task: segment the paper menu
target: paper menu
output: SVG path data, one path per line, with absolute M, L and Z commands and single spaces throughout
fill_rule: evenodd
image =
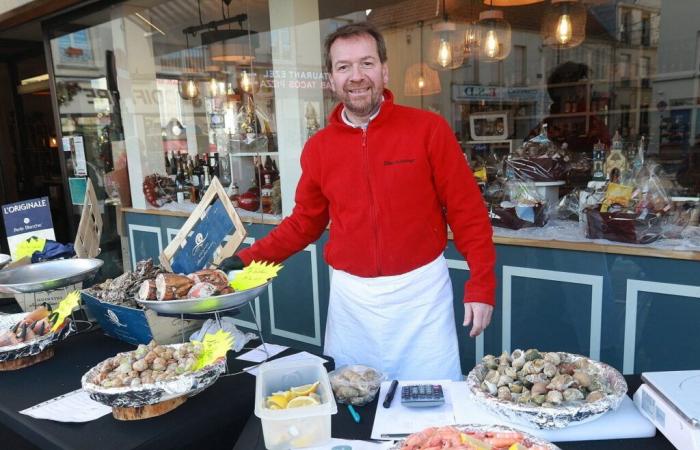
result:
M 64 394 L 36 405 L 18 412 L 37 419 L 44 419 L 62 422 L 73 422 L 80 423 L 95 420 L 112 412 L 112 408 L 108 406 L 92 400 L 87 392 L 81 389 Z
M 381 435 L 390 434 L 407 434 L 417 432 L 429 427 L 452 425 L 456 424 L 453 408 L 452 397 L 452 382 L 448 380 L 421 380 L 419 381 L 400 381 L 390 408 L 385 408 L 381 405 L 392 382 L 383 382 L 378 393 L 379 398 L 371 438 L 376 439 L 389 439 Z M 442 385 L 445 401 L 443 405 L 435 407 L 406 407 L 401 402 L 401 386 L 416 384 L 438 384 Z

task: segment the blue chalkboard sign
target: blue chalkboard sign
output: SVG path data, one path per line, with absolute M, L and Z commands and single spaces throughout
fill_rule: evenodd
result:
M 217 250 L 223 245 L 225 239 L 235 229 L 235 225 L 229 216 L 220 198 L 216 198 L 214 202 L 208 207 L 190 231 L 171 261 L 172 272 L 188 274 L 202 269 L 211 263 Z

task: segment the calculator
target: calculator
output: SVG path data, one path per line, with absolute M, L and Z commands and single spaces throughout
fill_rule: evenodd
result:
M 443 390 L 441 385 L 423 384 L 419 385 L 410 385 L 402 386 L 401 395 L 401 402 L 404 406 L 411 407 L 424 407 L 439 406 L 445 403 Z

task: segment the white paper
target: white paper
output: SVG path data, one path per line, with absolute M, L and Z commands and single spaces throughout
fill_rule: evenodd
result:
M 358 440 L 349 440 L 332 438 L 327 444 L 320 446 L 308 447 L 304 450 L 383 450 L 388 449 L 395 444 L 392 442 L 380 442 L 380 443 Z
M 542 429 L 530 428 L 523 425 L 510 423 L 505 419 L 495 415 L 474 402 L 467 391 L 466 382 L 454 382 L 452 388 L 452 397 L 455 406 L 454 411 L 456 422 L 460 424 L 496 424 L 514 427 L 551 442 L 558 442 L 631 438 L 639 438 L 654 437 L 656 429 L 653 424 L 641 415 L 630 398 L 626 394 L 617 410 L 608 412 L 598 418 L 586 423 L 574 425 L 561 429 Z
M 304 351 L 299 353 L 279 358 L 273 361 L 290 361 L 319 360 L 325 363 L 327 361 L 322 358 Z M 242 369 L 252 375 L 257 376 L 259 370 L 259 365 L 249 367 Z
M 95 401 L 90 398 L 88 393 L 82 389 L 78 389 L 41 403 L 21 411 L 20 413 L 39 419 L 44 419 L 62 422 L 88 422 L 99 418 L 112 412 L 112 408 Z
M 245 353 L 237 357 L 236 359 L 254 362 L 260 362 L 265 361 L 268 357 L 265 352 L 263 348 L 263 344 L 262 344 L 256 348 Z M 290 347 L 273 344 L 264 344 L 264 348 L 268 351 L 269 357 L 272 357 L 280 353 L 289 348 Z
M 391 382 L 383 382 L 380 388 L 379 399 L 371 436 L 372 439 L 388 439 L 382 434 L 392 434 L 413 433 L 434 426 L 456 425 L 453 409 L 452 388 L 454 382 L 447 380 L 421 380 L 419 381 L 400 381 L 395 394 L 390 408 L 384 408 L 382 404 Z M 417 384 L 441 384 L 446 403 L 436 407 L 406 407 L 401 402 L 401 386 Z

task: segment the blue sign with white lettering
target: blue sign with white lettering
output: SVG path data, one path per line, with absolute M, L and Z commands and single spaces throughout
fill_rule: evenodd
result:
M 55 238 L 51 216 L 50 206 L 48 196 L 39 198 L 27 200 L 2 206 L 2 211 L 8 243 L 11 253 L 14 259 L 15 249 L 20 242 L 30 237 L 34 236 L 53 240 Z

